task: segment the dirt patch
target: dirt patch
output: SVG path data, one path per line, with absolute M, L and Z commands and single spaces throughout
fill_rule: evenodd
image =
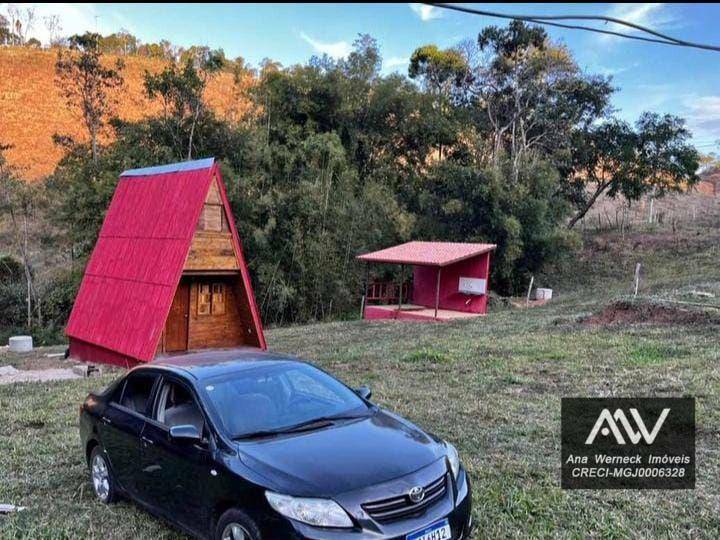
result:
M 29 352 L 19 353 L 10 352 L 8 346 L 0 347 L 0 365 L 10 365 L 21 370 L 34 370 L 71 368 L 73 364 L 64 358 L 65 346 L 47 347 L 42 347 L 36 348 Z
M 70 368 L 72 367 L 72 363 L 67 360 L 62 356 L 58 357 L 46 357 L 39 355 L 32 356 L 28 355 L 12 363 L 20 369 L 27 370 L 63 369 Z
M 35 370 L 19 370 L 11 366 L 0 367 L 0 385 L 24 382 L 41 382 L 76 379 L 82 378 L 71 370 L 73 369 L 59 369 L 55 368 L 51 369 Z
M 616 302 L 607 306 L 599 313 L 583 320 L 582 324 L 590 326 L 603 326 L 619 324 L 670 324 L 693 325 L 720 324 L 720 319 L 716 316 L 705 312 L 675 307 L 643 303 Z
M 530 300 L 529 303 L 526 299 L 518 298 L 516 299 L 511 299 L 510 303 L 512 307 L 522 309 L 535 307 L 539 307 L 545 305 L 549 300 L 545 299 Z

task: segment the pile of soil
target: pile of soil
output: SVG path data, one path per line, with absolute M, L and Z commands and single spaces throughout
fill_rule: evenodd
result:
M 645 323 L 656 324 L 700 325 L 711 324 L 718 324 L 720 320 L 718 317 L 706 312 L 656 304 L 623 302 L 616 302 L 607 306 L 600 312 L 583 320 L 582 324 L 592 326 L 604 326 L 618 324 L 641 324 Z

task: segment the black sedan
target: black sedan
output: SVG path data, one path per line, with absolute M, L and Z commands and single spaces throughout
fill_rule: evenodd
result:
M 469 537 L 471 525 L 470 485 L 455 448 L 398 416 L 371 403 L 368 387 L 352 390 L 318 368 L 291 357 L 249 350 L 195 353 L 159 360 L 136 368 L 98 394 L 90 394 L 80 409 L 80 433 L 96 496 L 106 504 L 123 495 L 196 537 L 228 540 L 322 539 L 327 540 L 391 539 L 414 540 L 456 540 Z

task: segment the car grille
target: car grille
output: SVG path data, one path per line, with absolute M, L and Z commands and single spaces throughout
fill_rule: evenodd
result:
M 446 475 L 444 475 L 424 486 L 425 495 L 422 501 L 415 503 L 411 501 L 408 495 L 400 496 L 366 503 L 361 506 L 374 520 L 381 522 L 388 522 L 420 514 L 443 498 L 447 489 Z

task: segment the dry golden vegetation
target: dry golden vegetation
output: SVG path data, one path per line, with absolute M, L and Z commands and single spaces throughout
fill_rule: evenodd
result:
M 0 143 L 13 145 L 7 152 L 8 161 L 20 169 L 22 177 L 33 182 L 52 172 L 63 154 L 63 150 L 52 142 L 53 134 L 68 135 L 82 141 L 86 137 L 79 114 L 69 109 L 56 86 L 54 67 L 57 56 L 57 51 L 4 47 L 0 49 Z M 143 91 L 143 76 L 146 71 L 157 73 L 165 66 L 165 61 L 151 58 L 123 56 L 125 86 L 118 96 L 118 116 L 124 120 L 136 120 L 160 111 L 160 102 L 149 102 Z M 247 91 L 254 82 L 249 76 L 238 85 L 234 84 L 232 73 L 222 72 L 209 83 L 206 97 L 210 106 L 221 116 L 233 120 L 241 118 L 251 110 L 252 104 Z M 114 62 L 115 58 L 107 57 L 106 62 Z

